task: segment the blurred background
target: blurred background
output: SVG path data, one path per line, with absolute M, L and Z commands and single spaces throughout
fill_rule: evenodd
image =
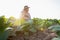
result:
M 21 17 L 20 16 L 20 14 L 24 6 L 27 5 L 31 8 L 30 9 L 29 13 L 30 13 L 32 18 L 35 17 L 41 18 L 44 19 L 48 18 L 55 19 L 60 19 L 60 0 L 0 0 L 0 16 L 3 15 L 4 15 L 8 18 L 11 16 L 13 16 L 17 18 Z

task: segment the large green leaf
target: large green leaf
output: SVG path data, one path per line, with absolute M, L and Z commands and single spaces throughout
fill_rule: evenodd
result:
M 4 31 L 2 34 L 0 31 L 0 40 L 7 40 L 9 33 L 8 31 Z
M 50 29 L 54 31 L 60 31 L 60 25 L 53 25 L 55 26 L 51 26 L 47 29 Z
M 48 28 L 49 29 L 56 32 L 57 35 L 60 36 L 60 25 L 55 25 Z
M 54 38 L 51 40 L 60 40 L 60 38 Z

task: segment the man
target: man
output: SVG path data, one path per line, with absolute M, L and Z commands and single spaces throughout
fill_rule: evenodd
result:
M 30 14 L 29 13 L 29 7 L 28 6 L 24 6 L 24 8 L 22 12 L 21 13 L 20 19 L 21 23 L 22 24 L 27 21 L 28 22 L 31 18 Z

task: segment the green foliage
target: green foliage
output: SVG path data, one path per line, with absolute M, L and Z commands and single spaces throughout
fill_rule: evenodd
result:
M 27 31 L 36 32 L 36 30 L 34 26 L 32 21 L 24 23 L 21 27 L 21 31 L 22 30 L 26 32 Z
M 51 40 L 60 40 L 60 38 L 54 38 Z
M 37 30 L 41 30 L 39 29 L 44 26 L 42 25 L 44 24 L 42 19 L 36 18 L 31 19 L 33 20 L 33 25 Z
M 8 23 L 10 23 L 10 26 L 13 26 L 16 20 L 12 15 L 9 19 L 8 17 Z
M 56 31 L 56 33 L 59 37 L 60 35 L 60 31 Z
M 47 29 L 49 29 L 56 32 L 57 35 L 60 36 L 60 25 L 53 25 L 55 26 L 51 26 Z
M 7 17 L 6 19 L 5 16 L 1 16 L 0 19 L 0 40 L 6 40 L 7 39 L 9 32 L 5 29 L 8 28 L 10 26 L 10 22 L 9 24 Z
M 60 20 L 58 20 L 58 24 L 60 25 Z
M 10 31 L 7 31 L 6 28 L 10 27 L 8 26 L 13 26 L 14 24 L 14 27 L 17 26 L 15 30 L 13 27 L 14 30 L 10 32 L 13 33 L 16 29 L 21 29 L 18 31 L 24 31 L 26 35 L 29 35 L 29 32 L 37 32 L 35 31 L 40 30 L 40 28 L 46 28 L 47 29 L 48 28 L 52 30 L 55 30 L 58 35 L 60 35 L 60 24 L 60 20 L 54 19 L 46 19 L 34 18 L 28 21 L 25 21 L 22 19 L 17 20 L 19 19 L 16 20 L 14 17 L 7 18 L 9 19 L 5 18 L 5 16 L 1 16 L 0 19 L 0 40 L 3 40 L 8 37 L 8 35 Z M 51 25 L 56 25 L 54 27 Z M 58 23 L 59 25 L 57 25 Z M 20 27 L 20 25 L 21 25 L 21 26 Z M 52 26 L 52 27 L 51 28 L 51 26 Z M 17 28 L 17 27 L 18 27 L 19 28 Z M 5 32 L 5 30 L 6 30 L 6 31 Z
M 0 19 L 0 31 L 4 31 L 6 27 L 7 28 L 9 24 L 8 22 L 7 24 L 7 18 L 6 20 L 5 16 L 1 16 Z
M 8 31 L 4 31 L 2 34 L 0 31 L 0 40 L 7 40 L 9 33 Z
M 47 29 L 50 29 L 54 31 L 60 31 L 60 25 L 54 25 L 52 26 L 51 26 Z

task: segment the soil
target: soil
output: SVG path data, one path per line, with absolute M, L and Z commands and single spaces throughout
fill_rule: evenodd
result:
M 50 40 L 54 37 L 55 37 L 56 34 L 55 33 L 52 37 L 50 32 L 49 34 L 48 31 L 43 31 L 45 32 L 40 31 L 34 32 L 36 33 L 29 32 L 29 36 L 25 36 L 24 33 L 25 32 L 21 32 L 17 31 L 16 34 L 18 35 L 14 36 L 10 36 L 9 35 L 8 40 Z

